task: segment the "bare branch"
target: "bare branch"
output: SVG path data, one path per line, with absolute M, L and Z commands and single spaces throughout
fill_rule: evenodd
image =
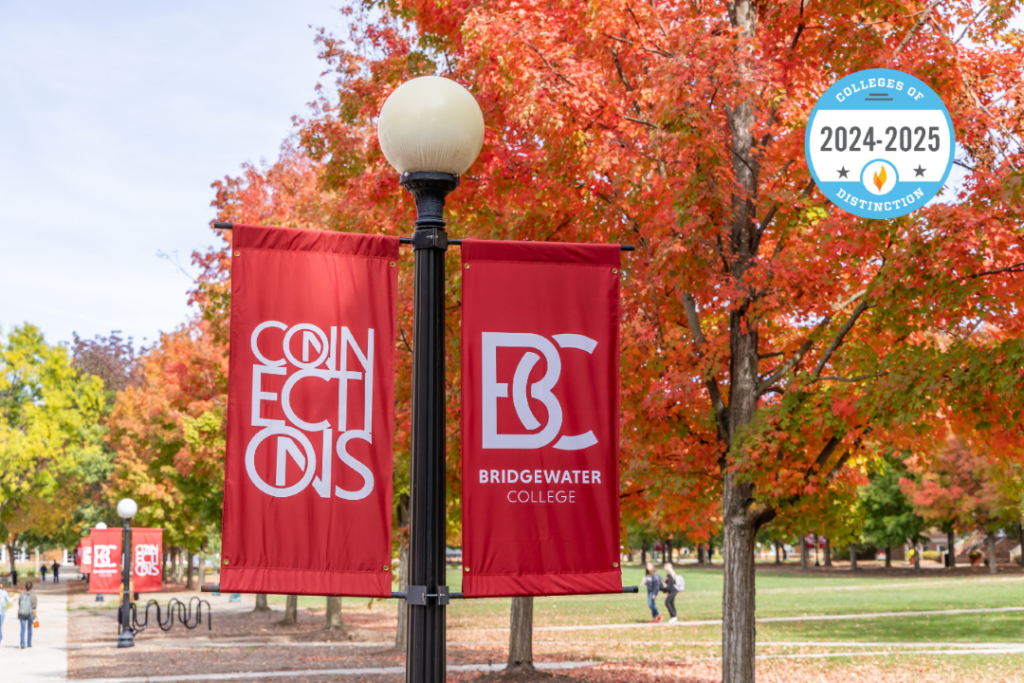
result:
M 656 129 L 660 128 L 655 124 L 645 120 L 624 115 L 623 117 L 627 120 L 647 126 Z
M 758 396 L 763 395 L 769 388 L 780 380 L 795 367 L 806 355 L 813 346 L 815 333 L 830 321 L 832 317 L 826 317 L 815 329 L 792 357 L 780 366 L 766 379 L 758 383 L 756 391 Z
M 681 299 L 686 314 L 688 326 L 698 357 L 704 358 L 703 348 L 706 343 L 706 339 L 702 331 L 694 297 L 689 293 L 682 293 Z M 705 380 L 716 416 L 718 424 L 719 438 L 724 443 L 728 443 L 728 416 L 726 407 L 716 378 L 712 375 Z
M 890 57 L 890 63 L 901 52 L 929 18 L 932 10 L 944 1 L 942 0 L 936 0 L 922 12 L 920 17 L 897 48 Z
M 618 56 L 618 52 L 614 49 L 610 49 L 616 69 L 620 78 L 626 87 L 627 91 L 632 92 L 634 89 L 625 75 L 620 61 Z
M 851 383 L 862 381 L 866 379 L 870 379 L 877 378 L 888 375 L 887 371 L 886 372 L 878 373 L 849 378 L 834 376 L 825 376 L 819 377 L 814 381 L 837 381 Z
M 524 44 L 536 53 L 552 73 L 553 73 L 568 84 L 575 87 L 575 83 L 567 77 L 560 73 L 544 56 L 541 52 L 528 41 L 524 41 Z
M 1007 267 L 993 270 L 985 271 L 964 276 L 960 278 L 960 280 L 977 278 L 991 275 L 1004 273 L 1008 272 L 1013 273 L 1024 272 L 1024 261 Z
M 847 322 L 842 326 L 834 339 L 819 361 L 819 362 L 812 374 L 813 378 L 817 379 L 835 351 L 855 324 L 862 313 L 869 308 L 869 304 L 866 298 L 855 308 Z

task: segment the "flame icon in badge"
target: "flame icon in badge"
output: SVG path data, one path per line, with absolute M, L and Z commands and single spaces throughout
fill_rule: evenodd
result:
M 873 179 L 873 183 L 877 188 L 880 193 L 886 181 L 887 177 L 884 165 L 880 165 L 880 170 L 874 173 L 872 179 Z

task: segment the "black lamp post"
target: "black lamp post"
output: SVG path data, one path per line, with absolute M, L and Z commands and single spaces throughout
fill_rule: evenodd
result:
M 480 108 L 467 90 L 453 81 L 437 77 L 423 77 L 407 82 L 394 91 L 382 108 L 377 132 L 384 155 L 401 175 L 400 182 L 416 199 L 417 218 L 412 239 L 414 252 L 414 336 L 412 382 L 409 586 L 402 588 L 406 593 L 408 615 L 406 683 L 444 683 L 446 676 L 446 607 L 449 593 L 445 578 L 446 467 L 445 336 L 445 253 L 449 244 L 443 216 L 445 197 L 459 186 L 459 176 L 473 164 L 482 146 L 484 127 Z
M 124 520 L 122 546 L 122 595 L 120 633 L 118 640 L 118 648 L 134 647 L 134 631 L 132 630 L 130 609 L 131 603 L 130 585 L 132 556 L 131 549 L 131 526 L 130 522 L 138 510 L 137 504 L 131 499 L 126 498 L 120 501 L 117 506 L 117 513 Z

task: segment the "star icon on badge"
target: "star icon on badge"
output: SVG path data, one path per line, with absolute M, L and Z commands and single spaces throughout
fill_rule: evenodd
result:
M 849 171 L 844 166 L 838 171 L 840 178 L 847 178 L 848 176 Z
M 915 177 L 923 177 L 924 173 L 926 169 L 923 168 L 919 165 L 916 169 L 912 169 L 915 171 Z

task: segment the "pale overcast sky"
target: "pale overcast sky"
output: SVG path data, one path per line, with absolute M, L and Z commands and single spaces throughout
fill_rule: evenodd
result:
M 0 3 L 0 330 L 29 321 L 42 329 L 50 342 L 71 340 L 73 330 L 86 338 L 119 329 L 139 342 L 174 328 L 187 318 L 188 278 L 156 253 L 176 253 L 188 269 L 190 253 L 217 241 L 207 223 L 213 218 L 211 181 L 238 172 L 241 162 L 275 158 L 281 141 L 291 132 L 291 115 L 304 114 L 322 70 L 310 25 L 345 35 L 344 19 L 337 10 L 344 0 L 255 0 L 150 2 L 98 0 L 92 2 L 4 0 Z

